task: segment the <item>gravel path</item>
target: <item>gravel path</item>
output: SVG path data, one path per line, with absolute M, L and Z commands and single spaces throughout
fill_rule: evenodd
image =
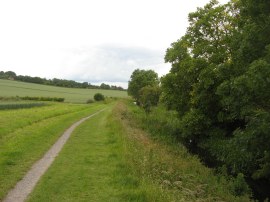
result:
M 26 174 L 21 181 L 19 181 L 13 189 L 11 189 L 6 197 L 3 201 L 4 202 L 21 202 L 25 201 L 28 195 L 30 194 L 41 177 L 43 175 L 53 162 L 56 157 L 68 139 L 75 128 L 83 122 L 88 119 L 92 117 L 105 110 L 106 109 L 103 109 L 99 111 L 87 117 L 86 117 L 75 123 L 63 133 L 63 134 L 56 142 L 41 159 L 34 163 L 30 170 Z

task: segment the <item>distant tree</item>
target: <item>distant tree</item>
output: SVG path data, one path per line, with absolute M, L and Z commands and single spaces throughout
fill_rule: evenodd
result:
M 0 71 L 0 79 L 4 79 L 5 77 L 5 72 L 4 71 Z
M 161 92 L 160 87 L 158 86 L 146 86 L 142 88 L 141 89 L 139 92 L 140 98 L 139 96 L 139 101 L 141 105 L 144 109 L 146 112 L 150 112 L 152 106 L 157 106 Z
M 60 79 L 55 78 L 53 79 L 49 79 L 37 77 L 33 77 L 25 75 L 26 76 L 20 75 L 17 76 L 15 72 L 10 71 L 4 72 L 5 71 L 0 71 L 0 79 L 9 79 L 26 82 L 32 83 L 36 83 L 40 84 L 56 86 L 72 88 L 83 88 L 98 89 L 102 89 L 121 90 L 125 90 L 121 87 L 115 86 L 111 86 L 102 82 L 101 86 L 91 85 L 90 83 L 86 82 L 77 82 L 72 80 Z
M 143 87 L 148 86 L 157 86 L 159 83 L 158 74 L 152 70 L 142 70 L 136 69 L 132 74 L 129 82 L 128 83 L 128 94 L 132 96 L 136 101 L 138 104 L 140 95 L 139 92 Z
M 88 88 L 89 85 L 88 82 L 83 82 L 81 85 L 82 88 Z
M 110 85 L 103 83 L 100 85 L 101 90 L 102 89 L 110 89 Z
M 16 73 L 12 71 L 7 71 L 6 73 L 5 71 L 6 78 L 9 79 L 15 79 L 16 77 Z
M 97 101 L 101 101 L 105 100 L 105 99 L 104 95 L 100 93 L 96 93 L 94 96 L 94 100 Z

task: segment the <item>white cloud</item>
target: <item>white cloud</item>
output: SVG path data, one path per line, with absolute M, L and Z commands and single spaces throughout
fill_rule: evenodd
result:
M 163 65 L 163 54 L 165 53 L 144 48 L 134 47 L 127 47 L 116 45 L 104 45 L 100 46 L 81 49 L 74 50 L 68 53 L 71 57 L 65 60 L 66 64 L 66 71 L 62 73 L 64 74 L 66 78 L 75 78 L 78 80 L 87 80 L 95 82 L 127 82 L 132 72 L 137 68 L 155 69 L 156 70 Z M 76 72 L 73 67 L 76 65 Z
M 91 0 L 10 0 L 8 1 L 0 1 L 0 70 L 12 70 L 19 74 L 51 78 L 56 77 L 61 78 L 85 80 L 91 82 L 117 82 L 126 83 L 135 68 L 153 68 L 161 75 L 169 72 L 169 66 L 163 63 L 163 59 L 166 48 L 184 34 L 188 24 L 187 19 L 188 13 L 195 10 L 199 6 L 203 6 L 209 0 L 192 0 L 188 1 L 170 0 L 138 0 L 134 1 L 128 0 L 101 0 L 97 1 Z

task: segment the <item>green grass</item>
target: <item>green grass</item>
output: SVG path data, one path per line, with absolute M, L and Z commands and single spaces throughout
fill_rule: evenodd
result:
M 198 158 L 189 154 L 183 146 L 179 145 L 172 145 L 163 142 L 156 139 L 152 139 L 150 134 L 140 129 L 134 118 L 134 112 L 141 113 L 131 106 L 133 112 L 129 111 L 121 102 L 113 110 L 109 109 L 94 117 L 85 122 L 76 129 L 53 164 L 42 178 L 33 192 L 28 199 L 29 202 L 40 201 L 92 201 L 96 202 L 101 201 L 135 201 L 139 202 L 150 201 L 232 201 L 249 201 L 248 196 L 237 197 L 233 195 L 230 188 L 231 184 L 228 180 L 219 176 L 215 176 L 211 170 L 202 165 Z
M 150 181 L 156 182 L 162 186 L 162 191 L 169 199 L 168 201 L 236 201 L 242 202 L 247 201 L 251 201 L 251 192 L 246 192 L 241 195 L 236 194 L 238 189 L 242 189 L 243 183 L 243 178 L 234 178 L 223 173 L 216 174 L 213 170 L 203 165 L 198 157 L 189 153 L 185 147 L 172 134 L 177 132 L 177 125 L 176 114 L 161 108 L 154 109 L 150 114 L 146 114 L 143 110 L 133 104 L 128 103 L 128 108 L 123 108 L 121 115 L 121 120 L 124 120 L 125 126 L 129 134 L 130 141 L 128 141 L 133 151 L 129 157 L 131 164 L 136 165 L 136 170 L 137 174 Z
M 7 192 L 26 172 L 32 164 L 44 154 L 69 125 L 83 117 L 107 106 L 106 110 L 86 121 L 77 127 L 52 165 L 41 179 L 29 197 L 27 201 L 77 201 L 124 201 L 135 201 L 139 202 L 150 201 L 235 201 L 250 201 L 249 195 L 235 196 L 233 191 L 238 182 L 220 175 L 215 175 L 211 169 L 205 167 L 196 156 L 190 155 L 184 146 L 167 137 L 162 136 L 161 124 L 156 120 L 162 120 L 161 112 L 155 112 L 151 115 L 146 116 L 144 112 L 136 106 L 132 104 L 125 105 L 122 101 L 117 104 L 89 104 L 91 105 L 57 103 L 38 108 L 0 111 L 0 135 L 0 201 Z M 147 132 L 141 128 L 149 129 L 146 124 L 159 128 L 160 134 L 155 134 L 151 131 Z M 173 114 L 165 118 L 173 119 Z M 147 119 L 156 118 L 152 121 Z M 173 123 L 170 127 L 174 128 Z
M 11 133 L 16 131 L 17 130 L 23 130 L 24 127 L 33 125 L 34 124 L 52 118 L 77 112 L 87 109 L 91 108 L 97 104 L 88 105 L 90 106 L 78 104 L 60 104 L 56 103 L 50 105 L 38 108 L 29 109 L 9 110 L 0 111 L 0 141 L 1 143 L 1 139 L 8 135 L 11 136 L 15 136 Z
M 36 84 L 22 82 L 6 80 L 0 79 L 0 96 L 5 97 L 19 96 L 22 97 L 27 96 L 36 97 L 34 96 L 41 97 L 58 97 L 65 98 L 65 102 L 78 103 L 85 103 L 89 99 L 93 99 L 94 94 L 99 92 L 108 97 L 118 97 L 122 98 L 127 97 L 127 92 L 125 91 L 109 90 L 89 89 L 85 89 L 67 88 L 51 86 Z
M 42 179 L 38 184 L 28 201 L 55 201 L 59 202 L 64 201 L 127 201 L 143 201 L 147 200 L 147 194 L 145 188 L 141 183 L 138 176 L 133 175 L 126 163 L 125 154 L 125 144 L 122 138 L 123 132 L 122 126 L 115 119 L 110 108 L 85 122 L 76 129 L 56 160 Z
M 7 193 L 7 191 L 15 185 L 17 181 L 21 179 L 35 161 L 39 159 L 50 147 L 58 138 L 70 125 L 78 120 L 103 108 L 108 105 L 102 104 L 93 104 L 89 105 L 75 104 L 62 104 L 50 104 L 52 105 L 36 108 L 12 110 L 6 110 L 0 111 L 0 188 L 0 201 Z
M 32 103 L 30 102 L 20 103 L 16 102 L 18 103 L 0 103 L 0 110 L 13 109 L 31 108 L 36 107 L 41 107 L 46 105 L 45 103 L 39 102 Z

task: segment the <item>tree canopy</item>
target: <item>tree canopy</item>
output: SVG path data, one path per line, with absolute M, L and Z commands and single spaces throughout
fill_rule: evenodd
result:
M 219 5 L 217 0 L 213 0 L 202 8 L 198 8 L 197 11 L 189 14 L 189 20 L 190 24 L 185 35 L 168 48 L 165 57 L 165 61 L 171 63 L 171 71 L 161 79 L 162 99 L 168 108 L 177 110 L 180 121 L 180 136 L 187 144 L 191 143 L 204 152 L 209 159 L 214 159 L 221 165 L 225 165 L 232 174 L 242 173 L 254 179 L 264 179 L 270 181 L 270 72 L 270 2 L 266 0 L 242 0 L 238 1 L 233 0 L 224 5 Z
M 96 93 L 94 96 L 94 100 L 97 101 L 101 101 L 105 100 L 105 99 L 104 95 L 100 93 Z
M 143 70 L 138 69 L 134 70 L 128 83 L 128 94 L 132 96 L 138 103 L 139 101 L 140 93 L 139 93 L 142 88 L 146 86 L 157 86 L 159 83 L 158 74 L 152 70 Z

